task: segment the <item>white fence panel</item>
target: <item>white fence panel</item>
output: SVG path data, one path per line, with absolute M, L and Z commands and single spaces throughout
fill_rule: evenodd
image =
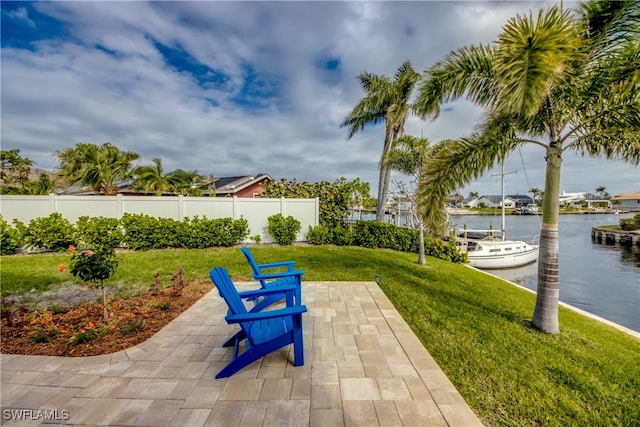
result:
M 301 222 L 301 230 L 297 236 L 297 241 L 304 241 L 309 226 L 316 226 L 319 222 L 319 199 L 284 199 L 189 197 L 180 196 L 172 197 L 128 196 L 59 196 L 52 194 L 48 196 L 0 196 L 0 212 L 5 220 L 10 223 L 16 219 L 27 225 L 31 220 L 48 216 L 52 213 L 57 212 L 74 224 L 80 216 L 121 218 L 125 213 L 140 214 L 177 220 L 195 217 L 214 219 L 219 218 L 246 219 L 249 226 L 249 237 L 259 235 L 262 242 L 274 242 L 268 232 L 268 216 L 280 213 L 284 216 L 292 216 Z M 248 237 L 245 242 L 252 241 Z
M 212 197 L 187 197 L 182 199 L 184 200 L 184 213 L 183 217 L 187 217 L 191 218 L 195 216 L 211 218 L 235 218 L 234 213 L 234 208 L 235 198 L 215 198 L 215 203 L 211 203 Z
M 46 217 L 55 211 L 49 204 L 53 202 L 50 196 L 3 196 L 0 196 L 0 212 L 5 220 L 11 224 L 14 219 L 18 219 L 26 225 L 33 219 L 41 217 Z
M 54 205 L 53 211 L 59 213 L 73 224 L 82 216 L 97 217 L 119 217 L 117 210 L 117 205 L 115 202 L 115 196 L 66 196 L 64 197 L 56 196 L 51 197 Z M 47 214 L 42 216 L 47 216 L 51 213 Z
M 121 196 L 122 201 L 122 214 L 126 213 L 135 214 L 145 214 L 152 217 L 165 218 L 170 218 L 176 220 L 181 220 L 179 200 L 179 197 L 156 197 L 134 196 Z

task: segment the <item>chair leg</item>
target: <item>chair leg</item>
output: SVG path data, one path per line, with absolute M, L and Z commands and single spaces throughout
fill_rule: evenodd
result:
M 294 358 L 294 366 L 304 366 L 304 352 L 303 339 L 302 316 L 300 315 L 298 316 L 294 316 L 293 320 L 294 324 L 293 331 L 292 330 L 293 336 Z
M 293 342 L 293 332 L 291 332 L 275 339 L 252 347 L 246 350 L 231 362 L 216 375 L 216 379 L 229 377 L 243 368 L 274 351 L 279 349 Z
M 244 331 L 240 330 L 226 341 L 223 345 L 223 347 L 236 346 L 238 342 L 246 338 Z

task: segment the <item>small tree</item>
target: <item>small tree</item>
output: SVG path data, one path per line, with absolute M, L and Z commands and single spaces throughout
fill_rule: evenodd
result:
M 114 248 L 106 245 L 94 250 L 87 249 L 77 252 L 75 247 L 71 245 L 68 250 L 72 253 L 70 264 L 70 272 L 74 277 L 78 277 L 85 282 L 92 282 L 102 289 L 103 311 L 105 322 L 108 321 L 108 317 L 106 293 L 104 282 L 107 279 L 115 272 L 118 265 Z M 63 271 L 66 269 L 66 265 L 61 265 L 58 270 Z

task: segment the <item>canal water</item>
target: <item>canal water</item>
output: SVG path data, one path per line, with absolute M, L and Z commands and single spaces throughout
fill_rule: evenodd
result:
M 560 266 L 560 300 L 571 305 L 636 331 L 640 331 L 640 249 L 601 244 L 591 240 L 591 230 L 593 226 L 618 224 L 621 218 L 632 217 L 632 214 L 606 214 L 590 215 L 560 215 L 559 222 Z M 507 215 L 506 220 L 506 235 L 508 239 L 529 241 L 540 234 L 541 216 L 521 216 Z M 488 271 L 493 274 L 535 291 L 537 284 L 537 263 L 518 268 Z M 469 229 L 488 229 L 491 224 L 495 230 L 499 230 L 501 220 L 499 216 L 451 216 L 451 222 L 461 229 L 466 224 Z

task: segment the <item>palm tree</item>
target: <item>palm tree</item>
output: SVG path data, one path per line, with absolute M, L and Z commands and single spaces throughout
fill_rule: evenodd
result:
M 495 45 L 466 47 L 450 54 L 427 71 L 415 106 L 422 117 L 437 117 L 440 103 L 465 96 L 486 109 L 486 114 L 477 132 L 466 138 L 444 144 L 437 157 L 430 165 L 421 196 L 425 201 L 425 216 L 429 225 L 436 227 L 443 223 L 443 207 L 446 195 L 479 176 L 520 146 L 527 143 L 534 144 L 545 150 L 546 172 L 540 245 L 537 298 L 532 321 L 532 326 L 548 333 L 558 333 L 559 258 L 558 229 L 560 171 L 564 152 L 571 149 L 583 155 L 623 159 L 635 164 L 640 163 L 640 2 L 614 2 L 592 1 L 581 5 L 577 15 L 556 7 L 540 11 L 535 20 L 532 14 L 509 19 Z
M 202 194 L 202 186 L 205 185 L 205 180 L 203 176 L 198 174 L 197 170 L 187 171 L 180 168 L 169 173 L 166 178 L 171 187 L 174 192 L 184 195 L 198 196 Z
M 172 190 L 172 186 L 168 178 L 168 174 L 165 174 L 163 168 L 161 158 L 152 158 L 153 165 L 145 165 L 137 166 L 132 172 L 134 179 L 134 188 L 142 190 L 146 192 L 154 192 L 158 196 L 162 195 L 163 192 Z
M 419 187 L 423 177 L 426 175 L 426 168 L 427 162 L 430 152 L 429 141 L 425 138 L 418 138 L 408 135 L 403 135 L 395 140 L 387 157 L 385 166 L 392 170 L 398 171 L 413 178 L 415 184 Z M 419 246 L 419 256 L 418 263 L 422 265 L 426 263 L 424 240 L 424 230 L 423 221 L 418 214 Z M 415 206 L 417 201 L 414 193 L 411 197 L 412 206 Z M 417 187 L 416 192 L 420 190 Z
M 61 160 L 57 169 L 57 175 L 70 185 L 84 185 L 89 186 L 93 189 L 95 194 L 100 194 L 103 189 L 105 195 L 117 195 L 117 185 L 129 179 L 133 161 L 139 159 L 139 154 L 132 152 L 122 151 L 108 142 L 98 146 L 94 144 L 81 143 L 71 148 L 56 152 L 56 156 Z
M 397 70 L 393 80 L 386 76 L 363 72 L 358 77 L 365 96 L 341 122 L 340 127 L 349 127 L 347 139 L 350 139 L 357 133 L 368 125 L 374 125 L 381 122 L 385 122 L 385 135 L 383 149 L 379 164 L 380 172 L 379 177 L 376 219 L 380 221 L 384 219 L 391 170 L 385 166 L 385 160 L 395 139 L 403 135 L 404 131 L 404 125 L 411 109 L 410 99 L 414 88 L 420 76 L 412 67 L 410 61 L 405 61 Z
M 529 190 L 532 195 L 533 195 L 534 201 L 535 202 L 536 202 L 541 199 L 543 193 L 544 192 L 536 187 L 534 187 Z

